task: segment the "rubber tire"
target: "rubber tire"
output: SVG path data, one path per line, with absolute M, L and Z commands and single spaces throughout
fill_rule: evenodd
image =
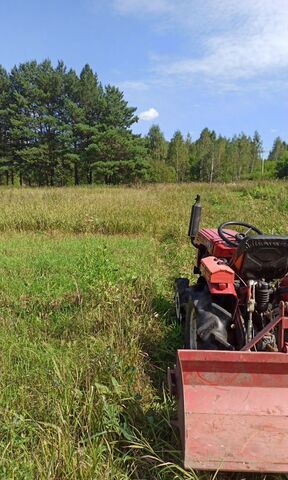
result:
M 189 286 L 189 282 L 188 278 L 177 278 L 175 281 L 175 308 L 176 318 L 179 324 L 183 324 L 185 320 L 185 305 L 187 300 L 185 297 L 185 291 Z
M 196 319 L 196 312 L 191 298 L 190 298 L 187 305 L 186 310 L 185 320 L 184 333 L 184 348 L 187 349 L 191 349 L 195 350 L 198 348 L 197 341 L 197 325 L 195 325 Z

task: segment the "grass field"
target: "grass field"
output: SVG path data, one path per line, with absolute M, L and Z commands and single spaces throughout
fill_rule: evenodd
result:
M 228 219 L 250 221 L 270 233 L 283 233 L 287 232 L 288 206 L 287 188 L 285 182 L 209 186 L 193 184 L 143 187 L 139 188 L 109 187 L 49 189 L 0 189 L 0 428 L 0 479 L 135 480 L 216 478 L 211 475 L 183 471 L 181 467 L 178 436 L 169 423 L 175 411 L 173 401 L 168 397 L 164 384 L 167 366 L 173 364 L 176 348 L 181 346 L 181 332 L 175 322 L 173 308 L 173 279 L 178 275 L 191 277 L 194 253 L 186 235 L 192 201 L 197 193 L 202 193 L 203 215 L 202 226 L 215 226 Z M 242 479 L 248 476 L 234 474 L 228 477 Z

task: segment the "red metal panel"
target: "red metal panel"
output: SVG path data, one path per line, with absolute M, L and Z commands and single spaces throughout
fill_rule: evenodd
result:
M 208 283 L 209 290 L 212 295 L 214 294 L 228 295 L 232 295 L 237 298 L 237 295 L 235 289 L 234 284 L 226 284 L 224 289 L 222 284 L 214 284 Z
M 184 464 L 186 468 L 237 471 L 288 472 L 288 355 L 276 353 L 177 350 L 176 382 L 179 424 L 184 453 Z
M 227 265 L 217 258 L 213 256 L 209 256 L 202 259 L 200 263 L 200 270 L 202 275 L 206 280 L 211 294 L 233 295 L 233 296 L 237 297 L 234 285 L 234 281 L 235 275 L 234 271 Z
M 287 339 L 288 323 L 288 317 L 281 317 L 278 334 L 278 343 L 280 350 L 285 352 L 286 354 L 287 352 L 287 346 L 288 348 L 286 337 Z
M 224 241 L 220 237 L 217 229 L 207 228 L 202 228 L 198 233 L 195 240 L 195 244 L 199 245 L 200 244 L 205 246 L 210 254 L 215 256 L 219 258 L 223 257 L 224 258 L 231 258 L 236 248 L 226 245 Z M 233 234 L 237 233 L 236 231 L 227 229 L 226 232 Z
M 222 262 L 217 258 L 213 256 L 209 256 L 202 259 L 200 263 L 200 269 L 201 273 L 208 282 L 213 283 L 224 283 L 228 284 L 230 283 L 234 283 L 235 274 L 233 270 L 227 265 Z

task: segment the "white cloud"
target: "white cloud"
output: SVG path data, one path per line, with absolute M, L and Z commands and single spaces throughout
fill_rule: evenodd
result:
M 214 34 L 207 38 L 204 53 L 200 58 L 188 58 L 158 66 L 160 70 L 164 74 L 177 76 L 193 74 L 198 74 L 209 77 L 220 77 L 224 79 L 247 79 L 257 75 L 270 74 L 281 69 L 288 68 L 288 2 L 281 0 L 266 0 L 250 2 L 243 0 L 237 3 L 232 0 L 229 8 L 228 1 L 221 0 L 220 4 L 227 4 L 228 10 L 234 19 L 229 26 L 222 33 Z M 239 25 L 237 22 L 236 13 L 239 18 Z
M 126 81 L 118 83 L 119 88 L 123 89 L 127 91 L 145 91 L 149 89 L 149 85 L 148 82 L 143 81 L 139 80 L 141 81 Z
M 249 80 L 252 88 L 253 86 L 251 79 L 258 77 L 273 83 L 287 77 L 288 67 L 288 0 L 205 0 L 134 0 L 114 0 L 114 8 L 121 13 L 141 16 L 148 15 L 154 18 L 157 28 L 162 24 L 186 35 L 186 44 L 191 48 L 191 54 L 183 58 L 154 57 L 153 68 L 154 75 L 158 80 L 167 78 L 189 82 L 196 79 L 221 83 L 226 90 L 235 89 L 238 82 Z
M 159 113 L 156 109 L 152 107 L 146 111 L 140 113 L 139 115 L 139 119 L 145 121 L 151 121 L 159 117 Z

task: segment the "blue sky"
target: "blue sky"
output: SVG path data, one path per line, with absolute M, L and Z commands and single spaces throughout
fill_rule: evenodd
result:
M 0 63 L 7 69 L 18 63 L 33 59 L 42 60 L 49 57 L 55 64 L 58 59 L 63 59 L 67 66 L 79 71 L 86 62 L 90 64 L 104 84 L 110 83 L 118 85 L 124 92 L 131 105 L 137 106 L 141 121 L 135 126 L 135 132 L 145 134 L 153 123 L 159 123 L 168 140 L 178 128 L 184 133 L 190 132 L 194 140 L 206 126 L 220 134 L 231 136 L 242 131 L 252 135 L 256 128 L 263 137 L 265 152 L 270 148 L 276 135 L 288 140 L 287 112 L 288 108 L 288 0 L 86 0 L 0 0 L 1 29 L 0 34 Z

